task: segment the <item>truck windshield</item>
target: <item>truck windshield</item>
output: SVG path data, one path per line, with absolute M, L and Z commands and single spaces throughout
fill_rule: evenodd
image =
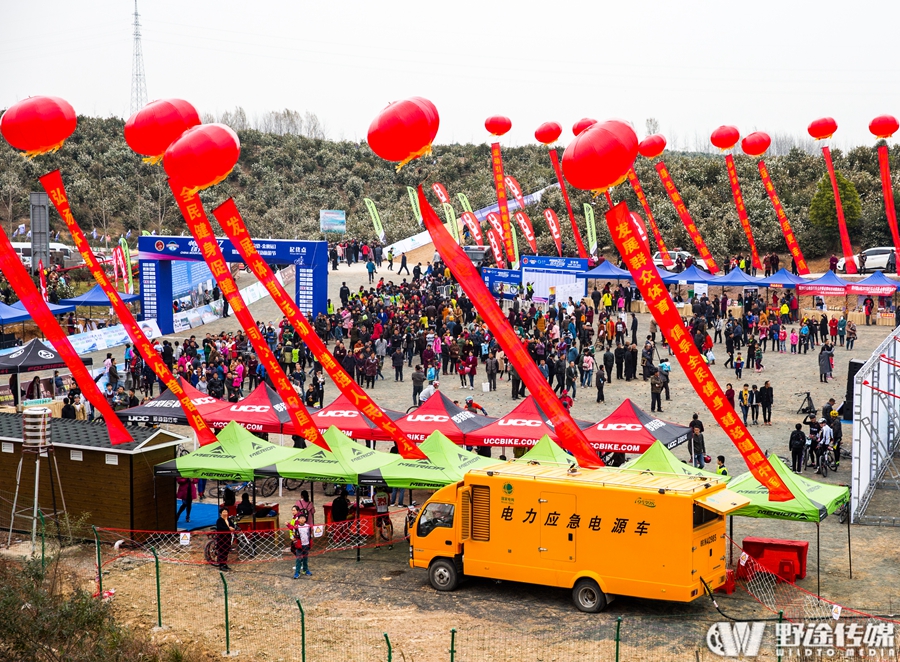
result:
M 419 519 L 417 527 L 417 535 L 421 537 L 428 536 L 436 527 L 452 528 L 454 516 L 455 508 L 454 504 L 440 503 L 428 503 Z

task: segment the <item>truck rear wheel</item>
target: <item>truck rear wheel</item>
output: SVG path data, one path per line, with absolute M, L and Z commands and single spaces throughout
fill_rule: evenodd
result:
M 605 594 L 600 590 L 599 586 L 593 579 L 587 578 L 581 578 L 576 583 L 573 589 L 573 600 L 576 606 L 580 611 L 590 613 L 597 613 L 604 609 L 607 603 Z
M 429 567 L 429 579 L 433 588 L 440 591 L 451 591 L 457 588 L 459 581 L 459 574 L 455 564 L 451 560 L 445 559 L 437 559 Z

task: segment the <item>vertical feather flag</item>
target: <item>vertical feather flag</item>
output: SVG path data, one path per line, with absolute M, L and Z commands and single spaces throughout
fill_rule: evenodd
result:
M 374 229 L 380 240 L 382 243 L 387 239 L 375 204 L 370 198 L 364 198 L 364 202 L 366 206 L 373 223 Z

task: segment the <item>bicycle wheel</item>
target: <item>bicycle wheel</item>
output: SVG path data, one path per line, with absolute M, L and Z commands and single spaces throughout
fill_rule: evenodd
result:
M 828 468 L 829 463 L 827 459 L 823 453 L 819 463 L 819 466 L 821 473 L 822 478 L 827 478 L 828 472 L 829 466 Z
M 263 480 L 258 486 L 260 493 L 263 497 L 270 497 L 275 493 L 278 487 L 278 479 L 274 477 L 270 477 Z
M 380 536 L 383 541 L 393 541 L 393 526 L 392 522 L 388 516 L 379 523 L 378 530 Z
M 418 405 L 413 405 L 406 410 L 407 415 L 418 408 Z
M 285 490 L 293 491 L 299 488 L 302 483 L 302 481 L 294 479 L 283 479 L 283 486 Z
M 225 496 L 225 491 L 228 487 L 227 483 L 221 482 L 217 482 L 216 486 L 215 486 L 213 494 L 220 499 Z
M 210 540 L 206 544 L 204 548 L 204 557 L 207 563 L 214 564 L 217 562 L 217 547 L 218 541 L 216 540 L 216 536 L 209 536 Z

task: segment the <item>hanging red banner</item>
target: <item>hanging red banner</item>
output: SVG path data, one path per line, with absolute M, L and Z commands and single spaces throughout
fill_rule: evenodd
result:
M 809 275 L 810 271 L 795 236 L 771 179 L 768 168 L 761 158 L 757 164 L 763 184 L 773 206 L 788 248 L 791 254 L 799 274 L 803 276 Z
M 561 234 L 559 221 L 555 213 L 550 209 L 545 209 L 544 216 L 556 245 L 559 257 L 562 257 Z
M 575 219 L 564 178 L 560 165 L 556 149 L 550 148 L 549 153 L 554 171 L 557 177 L 560 188 L 566 207 L 580 259 L 588 259 L 588 254 L 583 242 L 578 225 Z M 557 219 L 557 227 L 560 226 Z M 562 255 L 560 247 L 560 256 Z
M 206 424 L 195 406 L 171 372 L 141 328 L 104 271 L 101 263 L 96 257 L 88 242 L 87 237 L 74 218 L 60 172 L 56 170 L 41 177 L 40 181 L 70 233 L 74 244 L 95 280 L 108 298 L 116 317 L 124 327 L 137 352 L 163 383 L 177 398 L 201 446 L 217 441 L 215 436 Z
M 42 259 L 39 259 L 38 264 L 39 281 L 41 298 L 46 302 L 49 302 L 46 279 Z
M 696 248 L 700 258 L 704 260 L 707 270 L 714 275 L 718 273 L 719 269 L 693 220 L 664 163 L 660 160 L 655 165 L 667 194 L 672 202 Z
M 514 217 L 533 252 L 533 253 L 537 254 L 537 246 L 532 224 L 527 214 L 523 211 L 519 211 L 514 214 Z
M 660 256 L 664 266 L 668 267 L 673 265 L 674 263 L 669 254 L 658 227 L 641 184 L 633 168 L 628 171 L 628 179 L 637 198 L 644 210 L 655 239 Z
M 506 259 L 511 265 L 515 265 L 517 258 L 514 247 L 504 177 L 504 173 L 501 152 L 499 143 L 491 143 L 491 157 L 495 188 L 499 207 L 499 214 L 502 231 L 499 238 L 502 242 Z
M 499 240 L 493 228 L 487 230 L 488 241 L 493 253 L 495 263 L 497 268 L 504 269 L 506 268 L 506 264 L 503 255 Z
M 741 225 L 743 229 L 749 245 L 751 254 L 752 264 L 755 269 L 762 269 L 762 265 L 752 233 L 752 230 L 746 210 L 734 161 L 733 156 L 731 153 L 725 155 L 726 167 L 733 196 Z
M 421 185 L 417 191 L 425 225 L 439 254 L 480 314 L 520 377 L 552 422 L 561 446 L 572 453 L 580 466 L 587 468 L 603 466 L 602 462 L 590 447 L 584 433 L 572 418 L 539 370 L 487 288 L 471 260 L 453 240 L 425 198 Z
M 470 233 L 478 246 L 484 246 L 483 236 L 480 223 L 474 213 L 466 211 L 461 214 L 461 218 L 468 228 Z
M 884 197 L 886 214 L 888 222 L 898 259 L 900 259 L 900 232 L 898 232 L 898 226 L 894 201 L 892 183 L 890 171 L 888 146 L 883 144 L 878 147 L 880 173 Z
M 201 255 L 206 262 L 225 300 L 240 323 L 258 358 L 272 381 L 276 391 L 285 404 L 296 434 L 325 449 L 330 450 L 299 396 L 294 389 L 259 330 L 237 287 L 219 246 L 199 196 L 188 187 L 169 179 L 169 185 L 189 229 L 197 244 Z
M 515 178 L 509 175 L 505 175 L 504 179 L 506 186 L 512 194 L 518 204 L 520 212 L 525 209 L 525 204 L 522 190 Z
M 432 184 L 432 189 L 441 203 L 442 204 L 449 204 L 451 203 L 449 195 L 445 187 L 441 184 L 436 182 L 437 183 Z
M 0 226 L 0 269 L 26 309 L 45 337 L 65 362 L 82 394 L 94 407 L 98 416 L 104 420 L 112 445 L 134 442 L 130 434 L 115 414 L 72 345 L 56 318 L 50 310 L 11 244 L 5 231 Z M 21 388 L 16 380 L 16 388 Z
M 717 422 L 736 446 L 756 479 L 769 490 L 769 499 L 773 501 L 786 501 L 792 499 L 793 495 L 772 467 L 767 458 L 726 399 L 724 393 L 703 359 L 668 291 L 653 263 L 647 243 L 640 226 L 634 222 L 625 203 L 621 202 L 606 213 L 609 231 L 645 302 L 692 385 Z
M 233 199 L 228 199 L 212 212 L 249 269 L 270 294 L 272 299 L 343 394 L 374 423 L 396 443 L 401 456 L 408 459 L 426 459 L 425 455 L 394 423 L 385 413 L 338 363 L 290 295 L 283 288 L 266 262 L 259 254 Z
M 828 145 L 823 145 L 822 150 L 833 191 L 837 217 L 842 250 L 845 261 L 845 274 L 857 274 L 857 269 L 856 261 L 853 255 L 853 251 L 848 232 L 832 159 Z

